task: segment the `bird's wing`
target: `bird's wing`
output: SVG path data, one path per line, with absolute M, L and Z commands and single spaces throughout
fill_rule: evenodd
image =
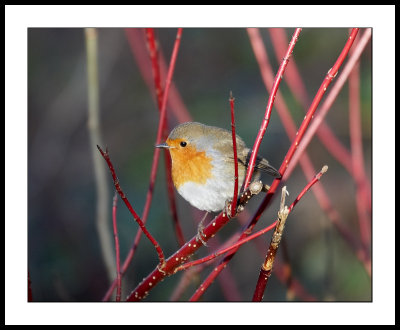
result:
M 255 165 L 255 169 L 259 170 L 277 178 L 281 178 L 281 175 L 278 170 L 277 170 L 272 166 L 269 163 L 265 158 L 257 156 Z M 251 150 L 247 147 L 244 151 L 244 153 L 245 157 L 242 157 L 241 162 L 247 167 L 248 164 L 250 159 L 251 154 Z

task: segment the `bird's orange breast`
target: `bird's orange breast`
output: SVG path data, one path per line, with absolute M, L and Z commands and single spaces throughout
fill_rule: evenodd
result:
M 212 170 L 213 166 L 211 162 L 212 158 L 207 156 L 205 151 L 197 151 L 193 145 L 189 144 L 183 148 L 178 144 L 183 140 L 179 139 L 172 140 L 168 138 L 167 143 L 170 147 L 170 151 L 172 162 L 172 177 L 174 184 L 177 189 L 185 183 L 191 181 L 200 184 L 205 184 L 208 179 L 212 177 Z

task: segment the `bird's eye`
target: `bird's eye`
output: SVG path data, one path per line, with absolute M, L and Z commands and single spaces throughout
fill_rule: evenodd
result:
M 181 147 L 186 147 L 187 143 L 185 141 L 181 141 L 180 144 Z

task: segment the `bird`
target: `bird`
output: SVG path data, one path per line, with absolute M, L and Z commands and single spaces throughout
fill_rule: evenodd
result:
M 227 201 L 232 200 L 234 193 L 234 181 L 235 177 L 232 135 L 231 131 L 222 128 L 211 126 L 196 122 L 186 122 L 176 126 L 170 133 L 165 142 L 154 147 L 168 149 L 171 157 L 171 171 L 173 183 L 179 194 L 193 206 L 200 210 L 208 212 L 219 212 L 225 208 Z M 244 181 L 248 164 L 252 151 L 238 135 L 236 136 L 238 167 L 238 194 Z M 264 158 L 257 156 L 254 171 L 255 177 L 264 172 L 276 178 L 281 178 L 281 174 Z

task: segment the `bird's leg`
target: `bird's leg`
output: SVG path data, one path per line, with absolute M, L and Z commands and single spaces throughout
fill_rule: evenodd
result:
M 204 246 L 207 246 L 206 242 L 203 239 L 205 236 L 203 232 L 204 227 L 204 222 L 208 214 L 208 210 L 204 215 L 198 226 L 198 230 L 197 233 L 196 238 L 201 241 Z

